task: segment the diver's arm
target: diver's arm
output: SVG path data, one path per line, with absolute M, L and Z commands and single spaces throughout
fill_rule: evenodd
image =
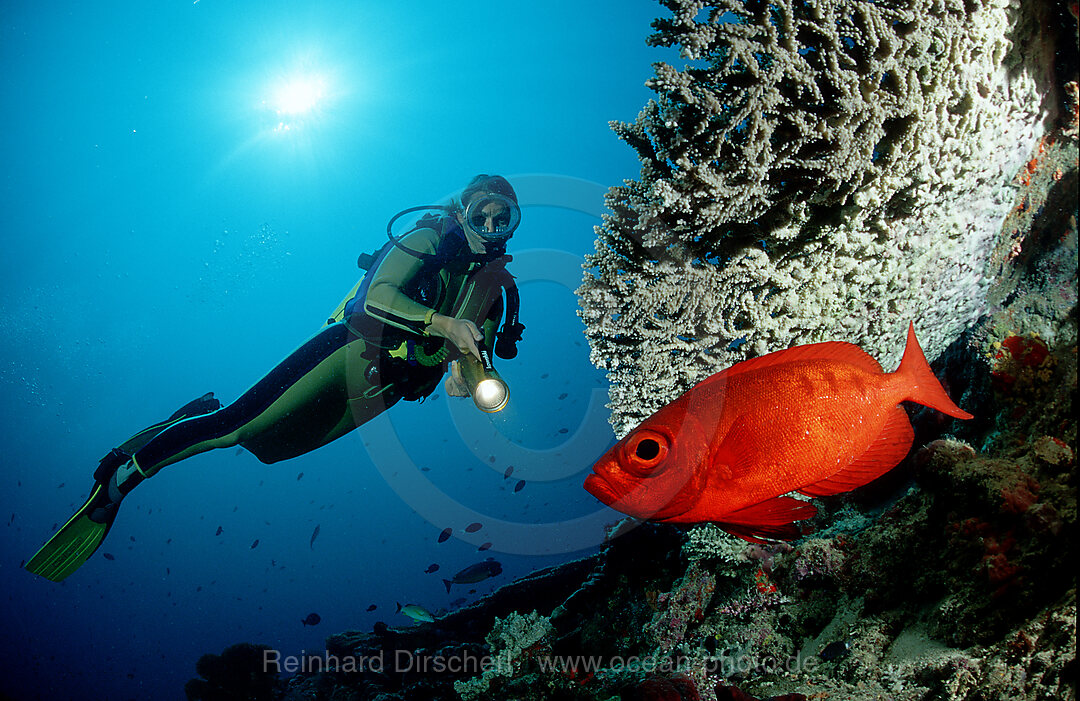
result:
M 394 246 L 384 257 L 374 275 L 365 298 L 364 312 L 387 324 L 419 335 L 423 335 L 435 312 L 404 294 L 401 290 L 402 285 L 420 272 L 422 260 Z M 423 254 L 434 254 L 438 243 L 438 235 L 433 229 L 423 228 L 410 233 L 401 240 L 403 246 Z
M 462 354 L 470 353 L 481 361 L 478 343 L 485 338 L 474 322 L 467 319 L 460 319 L 440 314 L 434 314 L 427 329 L 429 335 L 445 338 L 451 342 Z
M 501 300 L 499 304 L 495 305 L 489 313 L 488 317 L 483 320 L 482 324 L 478 329 L 474 322 L 466 320 L 456 320 L 460 322 L 466 321 L 470 327 L 476 331 L 474 338 L 476 342 L 483 340 L 490 354 L 495 345 L 497 327 L 502 314 Z M 449 396 L 466 397 L 470 394 L 461 371 L 459 360 L 453 360 L 449 366 L 450 372 L 444 384 L 444 389 Z M 473 352 L 474 357 L 481 360 L 478 352 Z M 466 350 L 458 348 L 464 354 Z
M 364 311 L 371 316 L 390 325 L 421 335 L 431 335 L 447 339 L 462 353 L 471 353 L 479 359 L 478 341 L 483 340 L 474 322 L 443 315 L 417 302 L 403 293 L 400 288 L 403 283 L 419 273 L 423 262 L 418 258 L 396 247 L 388 252 L 376 271 L 365 299 Z M 413 232 L 403 238 L 402 245 L 423 254 L 434 254 L 439 240 L 438 235 L 433 229 L 425 228 Z

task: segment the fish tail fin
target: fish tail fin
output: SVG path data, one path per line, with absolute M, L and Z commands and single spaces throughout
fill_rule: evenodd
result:
M 927 361 L 916 337 L 913 324 L 909 322 L 909 327 L 906 345 L 900 364 L 894 375 L 901 379 L 901 384 L 905 389 L 903 400 L 915 402 L 959 419 L 972 419 L 973 415 L 963 410 L 952 401 L 931 369 Z
M 451 590 L 451 587 L 453 583 L 451 580 L 444 579 L 442 580 L 446 588 L 446 592 L 449 594 Z

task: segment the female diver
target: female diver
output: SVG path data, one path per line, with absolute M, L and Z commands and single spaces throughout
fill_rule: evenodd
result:
M 508 180 L 496 175 L 478 175 L 463 189 L 458 206 L 409 208 L 393 218 L 388 226 L 389 243 L 365 265 L 367 271 L 322 329 L 232 403 L 223 407 L 211 392 L 185 405 L 167 420 L 144 429 L 102 458 L 94 476 L 95 483 L 85 504 L 26 564 L 26 570 L 58 582 L 80 567 L 100 545 L 112 525 L 122 499 L 137 485 L 168 465 L 213 448 L 243 447 L 267 464 L 301 455 L 343 436 L 401 400 L 419 400 L 429 395 L 449 368 L 445 391 L 455 397 L 471 393 L 461 366 L 492 368 L 487 350 L 494 347 L 501 358 L 513 358 L 523 326 L 517 320 L 517 290 L 505 266 L 510 259 L 504 248 L 521 218 L 516 195 Z M 392 224 L 404 213 L 421 210 L 439 210 L 422 217 L 414 229 L 399 238 L 392 233 Z M 496 342 L 496 329 L 504 311 L 504 290 L 506 320 Z

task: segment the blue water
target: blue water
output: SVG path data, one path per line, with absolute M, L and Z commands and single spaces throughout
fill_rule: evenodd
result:
M 538 568 L 586 554 L 599 542 L 601 524 L 617 519 L 580 488 L 591 462 L 611 443 L 602 373 L 591 367 L 573 293 L 602 208 L 602 190 L 638 174 L 635 154 L 609 131 L 608 120 L 632 120 L 651 94 L 644 86 L 652 61 L 675 58 L 644 43 L 660 7 L 650 2 L 413 3 L 178 0 L 166 2 L 36 3 L 6 2 L 0 33 L 0 153 L 5 167 L 0 185 L 0 387 L 2 506 L 0 692 L 16 699 L 179 699 L 200 655 L 243 641 L 272 645 L 286 655 L 321 650 L 325 636 L 338 631 L 410 623 L 394 613 L 396 601 L 439 610 Z M 498 364 L 512 389 L 511 407 L 493 419 L 440 392 L 423 404 L 402 403 L 377 421 L 318 451 L 267 467 L 245 452 L 213 451 L 167 468 L 128 497 L 102 550 L 62 585 L 34 577 L 19 567 L 83 501 L 98 459 L 126 437 L 209 390 L 228 403 L 315 331 L 359 277 L 355 256 L 382 245 L 387 218 L 404 207 L 444 200 L 480 171 L 508 175 L 523 200 L 523 222 L 510 247 L 521 288 L 525 335 L 518 358 Z M 447 594 L 440 578 L 490 555 L 504 564 L 503 576 Z M 439 545 L 437 535 L 449 525 L 457 536 Z M 279 97 L 286 85 L 298 86 L 292 102 Z M 300 624 L 313 611 L 323 619 L 316 627 Z M 485 527 L 473 535 L 462 531 L 474 519 Z

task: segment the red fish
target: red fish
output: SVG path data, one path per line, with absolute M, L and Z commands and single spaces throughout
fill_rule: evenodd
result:
M 836 494 L 858 488 L 891 470 L 909 453 L 914 433 L 900 401 L 912 401 L 964 420 L 973 417 L 952 402 L 930 369 L 915 336 L 913 325 L 909 325 L 907 344 L 897 371 L 886 374 L 868 353 L 851 343 L 831 342 L 800 346 L 741 362 L 710 377 L 652 415 L 609 450 L 594 466 L 584 485 L 593 496 L 614 509 L 639 518 L 676 523 L 714 522 L 732 534 L 757 543 L 763 538 L 791 539 L 801 534 L 793 522 L 813 517 L 817 510 L 805 501 L 782 495 L 795 491 L 813 497 Z

